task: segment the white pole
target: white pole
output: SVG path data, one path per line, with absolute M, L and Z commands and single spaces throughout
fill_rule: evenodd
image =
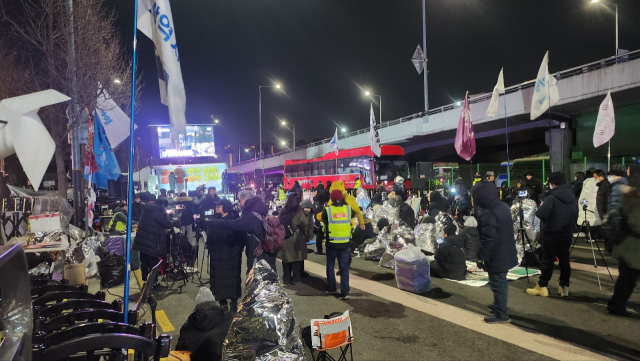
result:
M 612 169 L 611 168 L 611 142 L 609 139 L 608 146 L 608 170 Z
M 618 42 L 619 37 L 618 36 L 618 5 L 614 4 L 616 11 L 616 15 L 615 19 L 616 23 L 616 28 L 615 32 L 616 38 L 616 51 L 615 55 L 618 56 L 619 43 Z
M 427 114 L 428 119 L 429 104 L 428 99 L 428 88 L 427 65 L 427 54 L 426 31 L 426 0 L 422 0 L 423 30 L 423 39 L 424 61 L 424 97 L 425 111 Z

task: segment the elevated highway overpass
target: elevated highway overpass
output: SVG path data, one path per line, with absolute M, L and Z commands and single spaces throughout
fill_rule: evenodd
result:
M 490 102 L 491 92 L 469 99 L 471 113 L 476 136 L 477 152 L 473 163 L 506 161 L 506 145 L 504 111 L 504 102 L 506 98 L 506 111 L 508 119 L 509 143 L 511 159 L 550 151 L 552 162 L 559 165 L 570 156 L 570 150 L 574 143 L 571 129 L 576 127 L 577 118 L 586 113 L 596 112 L 605 95 L 611 91 L 616 112 L 622 107 L 640 104 L 640 49 L 623 56 L 608 58 L 555 73 L 560 94 L 560 100 L 551 110 L 534 121 L 530 121 L 530 106 L 535 79 L 506 88 L 506 94 L 500 96 L 499 109 L 497 116 L 488 118 L 485 114 Z M 460 105 L 450 104 L 429 111 L 428 115 L 421 113 L 383 123 L 379 133 L 382 144 L 394 144 L 402 146 L 411 160 L 460 162 L 453 145 L 461 109 Z M 245 161 L 234 166 L 229 170 L 250 173 L 262 169 L 264 173 L 282 172 L 285 159 L 313 159 L 329 152 L 329 138 L 321 141 L 270 155 L 258 160 Z M 341 149 L 369 146 L 369 128 L 355 131 L 339 136 L 339 145 Z M 640 145 L 636 146 L 640 154 Z

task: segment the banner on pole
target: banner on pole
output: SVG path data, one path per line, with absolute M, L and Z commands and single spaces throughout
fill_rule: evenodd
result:
M 373 106 L 371 104 L 370 113 L 370 134 L 371 150 L 377 157 L 381 157 L 381 148 L 378 129 L 379 127 L 376 122 L 375 115 L 373 110 Z
M 97 165 L 97 170 L 93 176 L 93 180 L 97 188 L 103 189 L 107 189 L 107 180 L 109 179 L 116 180 L 121 174 L 120 168 L 106 136 L 102 124 L 96 116 L 96 120 L 94 123 L 94 152 Z
M 97 101 L 97 108 L 95 113 L 103 125 L 106 135 L 109 140 L 111 145 L 115 148 L 127 138 L 130 134 L 130 119 L 115 102 L 109 95 L 105 89 L 100 89 Z M 134 125 L 134 129 L 137 129 L 137 125 Z
M 412 62 L 418 73 L 420 74 L 423 72 L 426 60 L 424 54 L 420 45 L 418 45 L 411 59 Z
M 475 135 L 473 128 L 470 110 L 468 100 L 468 91 L 465 95 L 464 103 L 462 109 L 459 120 L 459 124 L 457 129 L 454 146 L 459 156 L 468 161 L 471 159 L 476 152 Z
M 497 83 L 493 90 L 493 94 L 492 95 L 490 104 L 485 114 L 489 117 L 493 117 L 497 114 L 499 102 L 499 95 L 505 93 L 505 89 L 503 75 L 503 69 L 501 69 Z
M 548 67 L 548 60 L 549 52 L 547 51 L 540 66 L 535 85 L 531 105 L 530 119 L 533 120 L 537 118 L 552 106 L 558 102 L 560 97 L 557 85 L 557 80 L 549 74 Z
M 593 138 L 593 146 L 596 148 L 606 143 L 614 136 L 615 130 L 615 119 L 614 108 L 611 97 L 610 90 L 600 106 L 594 131 Z
M 169 0 L 139 0 L 137 28 L 154 42 L 157 59 L 162 66 L 162 71 L 158 68 L 161 98 L 162 103 L 168 106 L 170 121 L 174 131 L 184 133 L 186 124 L 186 95 L 182 76 L 174 26 Z

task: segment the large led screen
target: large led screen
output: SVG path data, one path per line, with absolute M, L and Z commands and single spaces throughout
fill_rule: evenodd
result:
M 214 134 L 213 125 L 186 125 L 186 133 L 180 133 L 177 140 L 172 137 L 171 128 L 167 126 L 157 126 L 159 152 L 160 158 L 202 157 L 215 156 Z

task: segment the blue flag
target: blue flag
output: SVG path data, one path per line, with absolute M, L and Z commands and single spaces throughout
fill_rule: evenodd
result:
M 329 144 L 329 145 L 333 147 L 335 154 L 338 155 L 338 134 L 337 127 L 335 133 Z
M 102 123 L 99 117 L 95 116 L 96 119 L 94 133 L 94 152 L 98 169 L 93 176 L 93 181 L 97 188 L 104 189 L 108 189 L 107 182 L 108 179 L 116 180 L 121 175 L 121 171 L 104 130 Z

